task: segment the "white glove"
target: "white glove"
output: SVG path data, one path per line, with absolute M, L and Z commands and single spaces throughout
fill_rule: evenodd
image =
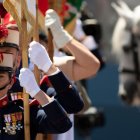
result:
M 27 68 L 22 68 L 20 71 L 19 79 L 20 83 L 21 86 L 25 88 L 26 92 L 30 94 L 31 97 L 34 97 L 40 90 L 40 89 L 36 81 L 33 73 Z
M 45 72 L 47 72 L 51 66 L 52 65 L 52 61 L 51 61 L 49 56 L 44 46 L 39 43 L 35 41 L 32 41 L 29 45 L 29 50 L 28 48 L 29 54 L 29 58 L 30 56 L 31 62 L 33 62 L 36 66 L 37 64 L 37 67 Z
M 63 48 L 66 44 L 72 40 L 72 37 L 68 32 L 64 30 L 63 26 L 61 24 L 59 17 L 56 12 L 52 9 L 50 9 L 46 11 L 45 22 L 45 24 L 46 28 L 51 30 L 53 37 L 57 47 L 59 48 Z

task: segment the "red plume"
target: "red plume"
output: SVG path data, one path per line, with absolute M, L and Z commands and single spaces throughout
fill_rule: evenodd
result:
M 0 25 L 0 42 L 3 42 L 4 40 L 4 38 L 5 40 L 8 35 L 8 28 L 7 30 L 6 26 L 2 25 Z

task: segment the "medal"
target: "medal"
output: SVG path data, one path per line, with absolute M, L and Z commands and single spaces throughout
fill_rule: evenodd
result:
M 18 99 L 23 99 L 23 93 L 22 92 L 18 92 L 17 97 L 18 95 Z
M 15 129 L 16 131 L 16 127 L 13 125 L 16 123 L 12 123 L 12 116 L 10 114 L 6 114 L 5 116 L 4 114 L 5 124 L 6 126 L 2 128 L 6 131 L 4 132 L 10 135 L 15 135 L 16 133 Z
M 6 133 L 9 133 L 10 129 L 10 127 L 11 119 L 10 114 L 6 114 L 5 116 L 4 114 L 5 124 L 6 126 L 2 128 L 4 129 Z
M 15 115 L 15 113 L 12 113 L 11 116 L 12 121 L 11 124 L 11 131 L 12 135 L 16 134 L 16 120 L 17 122 Z
M 22 123 L 22 112 L 16 112 L 15 114 L 17 121 L 17 126 L 16 124 L 17 130 L 21 130 L 23 128 Z

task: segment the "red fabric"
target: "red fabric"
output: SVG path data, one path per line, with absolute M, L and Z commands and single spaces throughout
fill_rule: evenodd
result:
M 44 83 L 46 83 L 49 87 L 51 84 L 47 76 L 46 75 L 44 76 L 43 77 L 40 82 L 40 85 Z
M 48 1 L 49 0 L 38 0 L 38 7 L 42 14 L 45 16 L 45 13 L 47 9 L 51 8 L 51 6 Z M 58 13 L 62 18 L 65 14 L 66 9 L 67 10 L 66 4 L 66 0 L 62 0 L 61 7 L 60 9 L 59 5 L 58 7 L 52 7 L 57 11 L 55 12 L 59 12 Z M 57 3 L 57 5 L 55 2 L 55 6 L 60 4 L 61 3 Z
M 35 99 L 34 99 L 30 101 L 29 104 L 31 106 L 35 105 L 39 105 L 39 102 Z
M 62 2 L 62 6 L 59 12 L 59 14 L 62 18 L 63 19 L 67 10 L 67 8 L 68 8 L 66 4 L 66 0 L 63 0 Z
M 15 20 L 14 20 L 10 14 L 11 13 L 7 13 L 4 18 L 3 21 L 4 26 L 5 25 L 12 24 L 16 24 Z
M 48 5 L 48 0 L 38 0 L 38 7 L 42 14 L 45 16 L 45 13 L 49 6 L 48 7 L 49 3 Z
M 16 76 L 13 76 L 14 82 L 15 83 L 17 79 L 16 80 Z

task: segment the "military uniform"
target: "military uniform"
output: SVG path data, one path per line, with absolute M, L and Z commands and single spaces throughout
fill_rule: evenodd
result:
M 57 99 L 57 100 L 66 111 L 68 114 L 75 113 L 79 112 L 83 107 L 84 105 L 83 101 L 79 94 L 79 92 L 76 88 L 76 86 L 72 85 L 72 83 L 67 80 L 66 79 L 66 78 L 62 72 L 59 73 L 53 76 L 44 76 L 40 83 L 40 87 L 43 91 L 47 93 L 48 88 L 50 87 L 48 83 L 48 79 L 49 80 L 51 84 L 55 89 L 56 92 L 55 99 Z
M 64 73 L 60 72 L 58 74 L 51 76 L 48 77 L 48 80 L 46 76 L 41 80 L 41 86 L 44 91 L 46 91 L 49 87 L 48 81 L 49 80 L 51 84 L 55 89 L 56 93 L 55 100 L 49 104 L 44 107 L 41 107 L 36 100 L 31 100 L 30 103 L 30 122 L 31 140 L 35 139 L 37 133 L 62 133 L 67 131 L 72 125 L 71 121 L 69 119 L 65 113 L 65 111 L 68 113 L 75 113 L 81 110 L 83 106 L 83 102 L 80 97 L 78 92 L 75 87 L 74 88 L 71 84 L 63 74 Z M 23 112 L 24 114 L 22 96 L 21 91 L 18 92 L 17 89 L 22 91 L 22 89 L 19 84 L 18 80 L 15 80 L 15 83 L 9 92 L 9 97 L 5 97 L 4 99 L 0 101 L 0 104 L 2 104 L 0 108 L 0 140 L 24 139 L 24 119 Z
M 53 102 L 42 108 L 36 105 L 31 105 L 30 108 L 30 122 L 31 130 L 30 128 L 31 134 L 31 140 L 34 140 L 36 136 L 37 132 L 48 133 L 61 133 L 67 131 L 71 126 L 72 125 L 70 121 L 67 117 L 65 113 L 63 111 L 61 107 L 58 103 L 57 101 L 53 101 Z M 0 127 L 0 140 L 20 140 L 18 139 L 24 140 L 24 118 L 23 113 L 24 115 L 23 105 L 23 101 L 21 100 L 18 100 L 14 101 L 8 101 L 7 104 L 6 104 L 0 108 L 0 122 L 1 120 Z M 56 108 L 55 112 L 54 109 L 54 108 Z M 57 120 L 55 119 L 58 118 Z

